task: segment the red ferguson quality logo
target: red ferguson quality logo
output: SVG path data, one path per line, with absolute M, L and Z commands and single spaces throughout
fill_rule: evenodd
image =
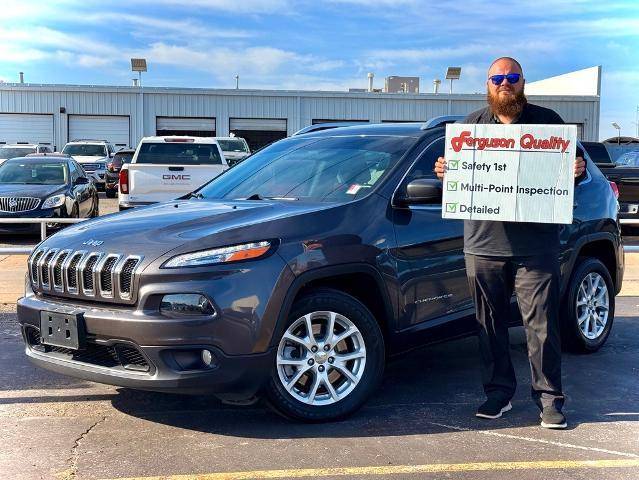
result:
M 515 139 L 511 138 L 500 138 L 472 137 L 470 131 L 462 131 L 460 135 L 451 139 L 451 146 L 455 153 L 462 150 L 464 145 L 473 149 L 481 150 L 488 149 L 511 149 L 515 148 Z M 559 150 L 563 153 L 567 150 L 570 140 L 565 140 L 560 137 L 552 136 L 546 139 L 535 138 L 532 134 L 524 134 L 520 139 L 519 144 L 522 149 L 527 150 Z

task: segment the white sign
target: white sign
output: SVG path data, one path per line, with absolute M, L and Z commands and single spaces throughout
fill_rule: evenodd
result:
M 576 153 L 576 125 L 549 125 L 447 124 L 446 129 L 446 142 L 445 155 L 447 167 L 443 182 L 442 218 L 522 222 L 572 224 L 574 185 L 574 165 Z

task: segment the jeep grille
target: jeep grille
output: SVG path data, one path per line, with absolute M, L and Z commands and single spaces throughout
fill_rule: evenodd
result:
M 133 303 L 134 298 L 133 291 L 134 280 L 142 260 L 142 256 L 127 256 L 116 253 L 107 253 L 40 248 L 32 254 L 29 260 L 29 276 L 33 288 L 36 292 L 81 298 L 88 297 L 113 302 Z

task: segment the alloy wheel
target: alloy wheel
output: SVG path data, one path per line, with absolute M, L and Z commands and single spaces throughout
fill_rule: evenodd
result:
M 597 339 L 604 331 L 608 321 L 610 302 L 608 289 L 605 281 L 599 273 L 592 272 L 585 276 L 580 285 L 578 290 L 576 304 L 576 313 L 578 325 L 581 332 L 584 337 L 590 340 Z
M 279 344 L 276 359 L 279 379 L 285 390 L 297 400 L 309 405 L 328 405 L 336 403 L 348 396 L 361 381 L 365 369 L 366 359 L 366 350 L 362 335 L 358 328 L 345 316 L 331 311 L 315 311 L 296 319 L 285 332 Z

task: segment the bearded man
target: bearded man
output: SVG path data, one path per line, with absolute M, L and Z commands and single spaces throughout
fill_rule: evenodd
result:
M 493 420 L 512 408 L 511 401 L 516 389 L 516 379 L 509 351 L 508 327 L 512 293 L 516 294 L 525 329 L 532 378 L 531 391 L 533 399 L 541 411 L 541 426 L 547 428 L 566 428 L 567 423 L 562 411 L 564 400 L 561 378 L 561 348 L 559 328 L 559 224 L 524 223 L 472 220 L 464 222 L 464 250 L 468 281 L 475 304 L 479 331 L 479 340 L 483 385 L 487 400 L 477 409 L 476 416 Z M 553 110 L 528 103 L 524 91 L 525 82 L 521 65 L 514 58 L 502 57 L 494 61 L 488 70 L 487 89 L 488 106 L 470 114 L 462 123 L 477 124 L 564 124 L 562 118 Z M 574 171 L 576 182 L 584 175 L 585 163 L 578 148 Z M 435 171 L 440 179 L 445 175 L 446 161 L 440 156 L 435 165 Z

